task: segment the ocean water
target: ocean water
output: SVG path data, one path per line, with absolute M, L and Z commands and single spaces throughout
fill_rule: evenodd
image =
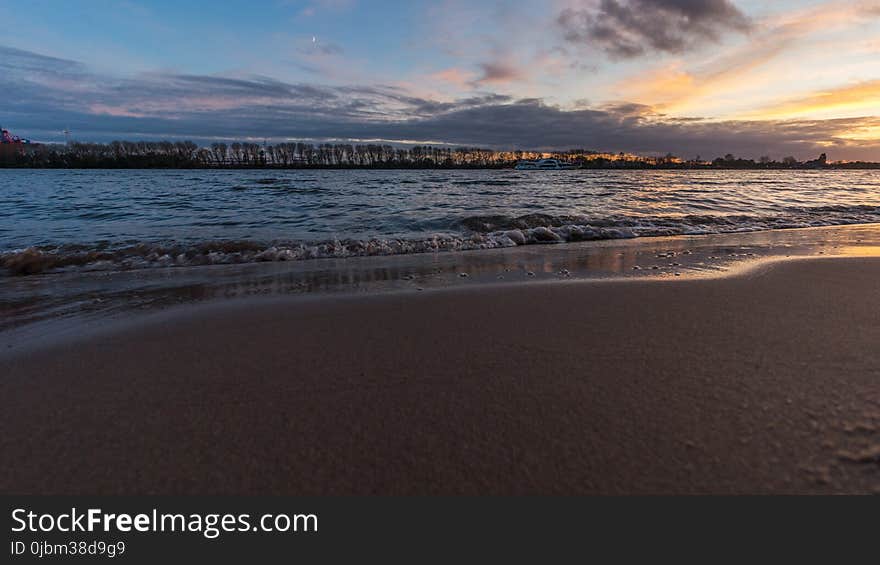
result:
M 525 171 L 503 170 L 454 171 L 310 170 L 300 171 L 124 170 L 0 170 L 0 258 L 7 274 L 29 274 L 69 270 L 126 270 L 147 267 L 242 263 L 511 247 L 575 241 L 739 232 L 880 222 L 880 171 Z

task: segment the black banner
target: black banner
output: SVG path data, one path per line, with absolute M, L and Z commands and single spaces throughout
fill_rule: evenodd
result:
M 558 498 L 351 498 L 243 497 L 4 497 L 5 563 L 190 563 L 289 563 L 296 559 L 327 562 L 390 558 L 412 562 L 440 559 L 453 562 L 523 558 L 538 562 L 570 561 L 572 556 L 588 559 L 609 551 L 618 558 L 680 556 L 705 551 L 748 558 L 786 556 L 837 536 L 839 543 L 825 548 L 833 562 L 876 537 L 871 512 L 876 506 L 877 498 Z

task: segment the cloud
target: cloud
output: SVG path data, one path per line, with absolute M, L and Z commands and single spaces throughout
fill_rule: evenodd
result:
M 70 60 L 47 56 L 10 47 L 0 46 L 0 53 L 2 57 L 0 61 L 0 68 L 8 72 L 25 73 L 29 72 L 52 73 L 62 73 L 81 72 L 85 69 L 84 65 Z
M 489 61 L 491 62 L 480 63 L 479 66 L 482 71 L 482 75 L 474 82 L 476 85 L 506 83 L 526 79 L 525 73 L 514 64 L 506 61 Z
M 831 112 L 839 115 L 843 113 L 870 114 L 880 112 L 880 79 L 878 79 L 815 92 L 799 98 L 795 98 L 759 109 L 753 114 L 757 117 L 778 119 L 785 118 L 792 118 Z
M 493 93 L 444 101 L 415 96 L 401 88 L 382 85 L 366 86 L 328 86 L 286 82 L 259 76 L 211 76 L 163 73 L 144 74 L 122 79 L 91 73 L 78 63 L 19 51 L 0 50 L 0 61 L 6 101 L 0 111 L 0 122 L 22 135 L 36 139 L 59 138 L 62 128 L 69 126 L 80 140 L 105 141 L 116 139 L 191 139 L 201 142 L 251 139 L 333 141 L 381 140 L 401 143 L 413 141 L 512 149 L 558 149 L 579 148 L 661 154 L 669 151 L 688 158 L 697 154 L 708 157 L 730 153 L 754 157 L 762 155 L 810 157 L 824 151 L 834 158 L 880 160 L 880 117 L 827 120 L 765 120 L 717 122 L 691 118 L 670 118 L 640 104 L 619 103 L 594 106 L 581 104 L 570 110 L 538 99 L 518 99 Z
M 736 121 L 718 122 L 696 119 L 671 119 L 653 113 L 644 106 L 626 104 L 574 110 L 567 110 L 535 100 L 521 100 L 513 102 L 462 108 L 417 120 L 384 126 L 377 136 L 387 138 L 396 134 L 415 139 L 443 139 L 463 144 L 511 148 L 563 149 L 577 147 L 601 150 L 649 153 L 664 153 L 668 151 L 688 157 L 699 154 L 708 157 L 730 153 L 755 157 L 765 154 L 780 156 L 790 154 L 805 157 L 824 151 L 841 156 L 880 158 L 880 140 L 864 140 L 858 143 L 844 137 L 845 133 L 858 128 L 865 129 L 880 124 L 879 118 L 863 119 L 810 121 Z
M 717 104 L 724 99 L 724 105 L 731 103 L 748 105 L 750 109 L 758 105 L 766 105 L 765 93 L 791 74 L 792 69 L 801 69 L 803 55 L 798 59 L 798 49 L 811 45 L 808 40 L 816 33 L 845 32 L 876 17 L 871 15 L 872 4 L 856 3 L 847 0 L 827 2 L 800 10 L 790 11 L 756 23 L 750 33 L 749 41 L 730 50 L 695 63 L 682 60 L 663 63 L 653 69 L 639 69 L 638 73 L 619 81 L 615 87 L 616 95 L 652 105 L 673 113 L 692 112 L 709 104 Z M 744 113 L 743 107 L 736 107 L 732 115 L 749 118 L 761 117 L 755 112 Z M 765 118 L 782 118 L 779 114 Z
M 575 43 L 596 46 L 613 58 L 633 58 L 655 51 L 670 53 L 681 53 L 706 42 L 717 42 L 723 33 L 731 31 L 744 32 L 750 30 L 751 22 L 730 0 L 601 0 L 597 6 L 568 8 L 561 12 L 557 20 L 567 41 Z
M 473 74 L 469 72 L 453 67 L 436 72 L 429 75 L 430 79 L 456 87 L 459 89 L 464 90 L 471 87 L 473 80 Z

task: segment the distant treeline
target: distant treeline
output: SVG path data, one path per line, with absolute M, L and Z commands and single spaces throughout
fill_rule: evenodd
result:
M 0 145 L 0 166 L 26 168 L 411 168 L 509 168 L 522 159 L 556 158 L 585 168 L 600 169 L 777 169 L 812 168 L 880 168 L 880 163 L 826 163 L 825 154 L 813 161 L 801 162 L 791 156 L 777 162 L 765 156 L 758 160 L 743 159 L 728 155 L 707 162 L 698 158 L 686 161 L 669 154 L 663 157 L 646 157 L 623 153 L 608 153 L 579 149 L 557 152 L 506 151 L 461 147 L 414 146 L 403 148 L 377 144 L 340 144 L 280 143 L 271 145 L 252 143 L 214 143 L 207 147 L 201 147 L 190 141 L 135 142 L 116 141 L 106 144 L 73 142 L 68 144 Z

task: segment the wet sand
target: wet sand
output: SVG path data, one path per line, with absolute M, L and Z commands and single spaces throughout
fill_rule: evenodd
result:
M 172 310 L 92 335 L 0 358 L 0 489 L 1 493 L 126 494 L 366 494 L 787 493 L 880 492 L 880 258 L 836 258 L 776 262 L 727 278 L 534 283 L 368 296 L 250 300 Z

